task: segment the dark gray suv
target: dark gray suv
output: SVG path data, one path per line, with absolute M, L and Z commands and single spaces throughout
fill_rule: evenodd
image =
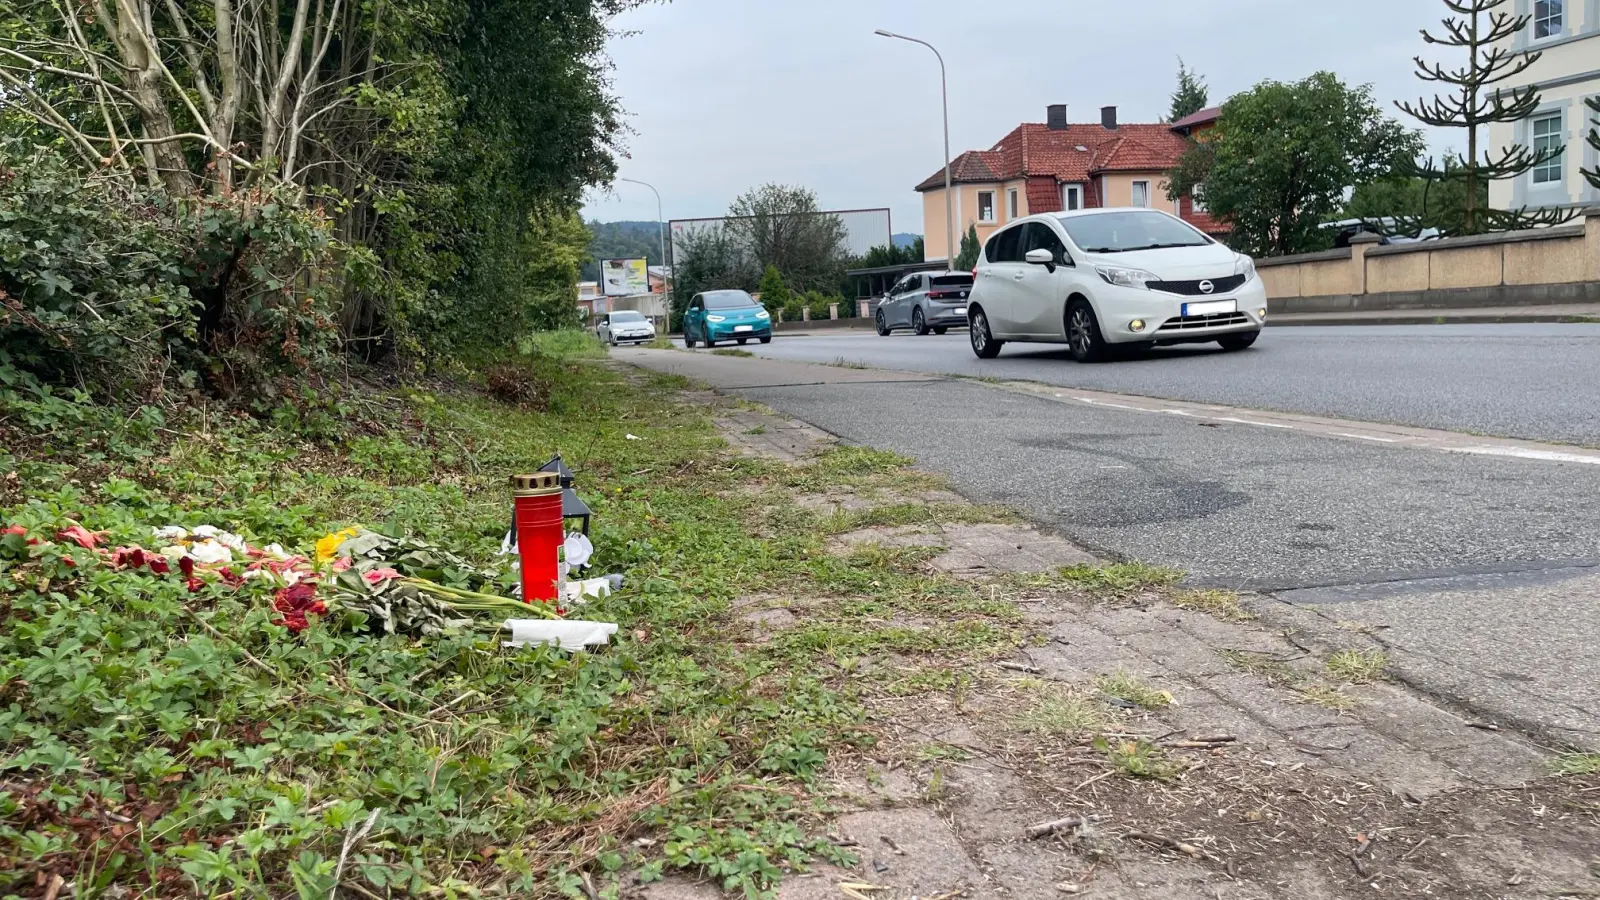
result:
M 919 335 L 946 333 L 949 327 L 967 327 L 967 301 L 973 285 L 973 276 L 966 272 L 920 272 L 907 275 L 896 284 L 880 304 L 874 318 L 878 335 L 889 335 L 894 329 L 907 328 Z

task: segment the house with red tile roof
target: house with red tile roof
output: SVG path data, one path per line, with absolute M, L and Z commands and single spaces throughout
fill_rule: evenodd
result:
M 1065 104 L 1048 106 L 1046 123 L 1022 123 L 989 149 L 962 153 L 951 162 L 951 179 L 958 238 L 974 225 L 981 240 L 1012 219 L 1037 213 L 1096 207 L 1152 207 L 1176 214 L 1210 234 L 1226 234 L 1228 227 L 1211 219 L 1191 196 L 1169 201 L 1165 174 L 1175 166 L 1192 137 L 1214 125 L 1219 112 L 1215 107 L 1170 124 L 1119 124 L 1115 107 L 1103 107 L 1099 124 L 1068 123 Z M 942 167 L 915 187 L 923 195 L 926 259 L 948 259 L 945 243 L 945 175 Z

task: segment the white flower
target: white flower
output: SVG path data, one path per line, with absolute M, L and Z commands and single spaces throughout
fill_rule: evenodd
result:
M 214 538 L 222 531 L 214 526 L 210 525 L 202 525 L 194 528 L 192 533 L 196 536 L 202 538 Z
M 155 539 L 171 542 L 180 541 L 187 539 L 189 533 L 186 529 L 180 526 L 171 525 L 152 529 Z
M 175 562 L 188 554 L 188 548 L 180 544 L 175 544 L 162 548 L 160 551 L 161 555 Z
M 265 546 L 261 551 L 267 556 L 279 560 L 288 559 L 291 555 L 280 545 L 276 543 L 272 543 Z
M 247 551 L 247 547 L 245 541 L 241 536 L 228 532 L 222 532 L 220 531 L 211 537 L 219 543 L 231 549 L 242 553 Z
M 232 562 L 232 551 L 226 546 L 214 540 L 209 539 L 194 544 L 189 550 L 189 554 L 198 563 L 210 565 L 227 564 Z

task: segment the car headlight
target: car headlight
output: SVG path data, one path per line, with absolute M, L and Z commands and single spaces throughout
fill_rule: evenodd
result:
M 1147 283 L 1160 280 L 1157 276 L 1144 270 L 1106 265 L 1096 267 L 1096 271 L 1106 282 L 1110 284 L 1138 289 L 1148 289 Z
M 725 317 L 718 315 L 709 315 L 706 317 L 708 322 L 717 323 L 725 322 Z
M 760 319 L 766 319 L 770 318 L 769 312 L 763 309 L 764 310 L 760 310 L 756 313 L 756 317 Z
M 1244 276 L 1247 283 L 1256 276 L 1256 270 L 1253 261 L 1250 257 L 1241 255 L 1237 262 L 1234 274 Z

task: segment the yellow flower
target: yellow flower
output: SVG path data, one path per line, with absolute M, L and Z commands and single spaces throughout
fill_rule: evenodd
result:
M 352 527 L 326 535 L 316 542 L 316 557 L 319 562 L 325 562 L 334 558 L 340 546 L 349 538 L 358 534 L 360 530 L 358 527 Z

